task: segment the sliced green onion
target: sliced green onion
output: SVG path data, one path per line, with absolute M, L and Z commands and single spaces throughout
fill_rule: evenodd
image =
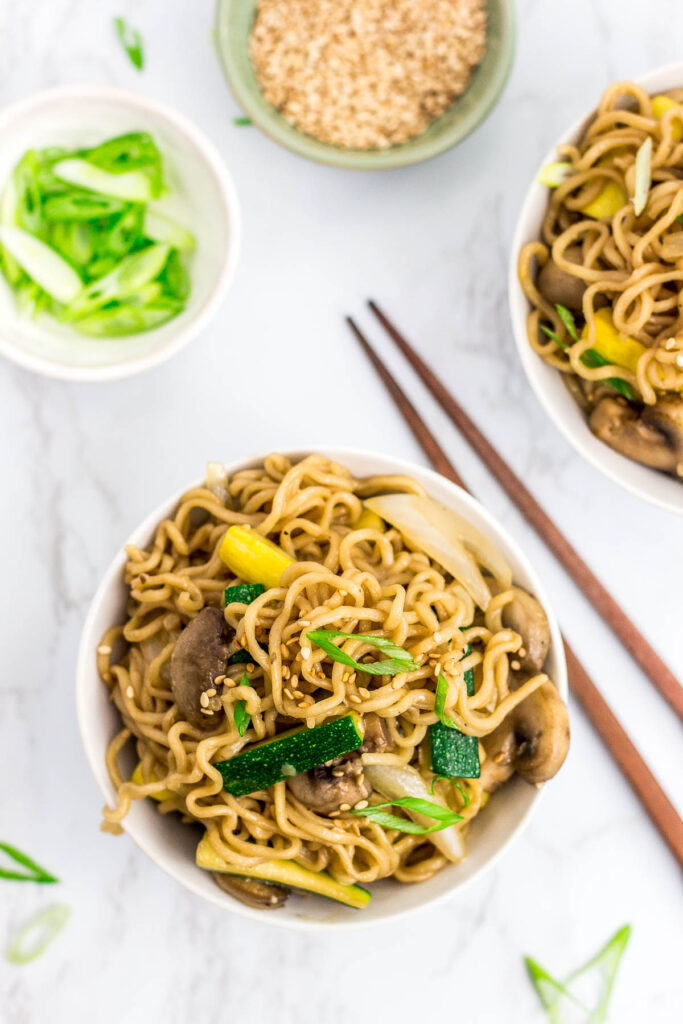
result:
M 12 941 L 7 952 L 7 960 L 13 965 L 24 965 L 40 957 L 64 927 L 71 913 L 70 908 L 65 905 L 55 905 L 43 911 L 23 928 Z
M 147 203 L 155 197 L 151 178 L 141 170 L 133 170 L 116 173 L 109 172 L 85 159 L 74 157 L 61 160 L 54 165 L 53 172 L 58 179 L 80 188 L 133 202 Z
M 54 195 L 46 199 L 43 208 L 45 219 L 51 221 L 89 221 L 108 217 L 120 212 L 126 208 L 123 201 L 110 196 L 90 194 L 86 192 L 71 192 L 60 195 Z
M 445 705 L 449 690 L 449 685 L 444 675 L 440 673 L 438 678 L 435 699 L 434 709 L 440 722 L 449 728 L 455 729 L 457 727 L 455 723 L 449 716 L 445 714 Z
M 560 304 L 556 304 L 556 309 L 559 317 L 569 335 L 574 342 L 579 341 L 579 335 L 574 316 L 569 309 Z
M 451 783 L 458 791 L 463 801 L 463 808 L 466 809 L 472 800 L 467 792 L 458 780 L 444 775 L 436 775 L 432 781 L 430 792 L 433 796 L 436 782 L 441 781 L 445 781 Z
M 71 325 L 80 333 L 94 337 L 121 337 L 154 329 L 162 325 L 182 311 L 182 304 L 162 299 L 151 305 L 143 306 L 120 304 L 113 307 L 104 309 L 78 320 L 74 320 Z
M 133 65 L 140 71 L 144 68 L 144 54 L 142 37 L 139 31 L 129 26 L 123 17 L 114 17 L 114 23 L 115 29 L 118 39 Z
M 633 199 L 635 216 L 640 216 L 646 206 L 651 183 L 651 170 L 652 140 L 649 135 L 637 151 L 635 162 L 635 193 Z
M 400 673 L 416 671 L 419 667 L 405 650 L 388 639 L 379 636 L 349 633 L 341 631 L 320 629 L 307 633 L 306 636 L 320 647 L 334 660 L 362 672 L 373 675 L 396 675 Z M 331 642 L 333 638 L 356 639 L 390 656 L 387 660 L 369 663 L 360 663 L 347 654 L 339 647 Z
M 183 263 L 180 253 L 176 250 L 172 250 L 161 275 L 161 279 L 166 293 L 179 300 L 184 301 L 188 298 L 191 288 L 190 276 Z
M 51 246 L 67 259 L 71 263 L 81 268 L 85 268 L 91 261 L 94 255 L 94 237 L 88 223 L 80 221 L 68 222 L 56 221 L 50 228 L 49 241 Z
M 525 957 L 524 960 L 529 976 L 541 1003 L 547 1013 L 548 1020 L 553 1024 L 564 1024 L 563 1002 L 567 1000 L 588 1014 L 587 1008 L 578 1000 L 571 993 L 561 982 L 554 978 L 542 967 L 529 957 Z
M 48 294 L 59 302 L 67 305 L 74 300 L 82 289 L 82 281 L 68 262 L 53 249 L 32 235 L 18 227 L 0 226 L 0 242 L 27 274 L 34 281 Z
M 107 274 L 79 290 L 79 294 L 72 297 L 65 312 L 65 319 L 75 319 L 89 314 L 112 301 L 125 299 L 156 278 L 162 272 L 170 251 L 168 246 L 155 244 L 125 257 Z
M 253 122 L 251 118 L 243 116 L 233 118 L 233 124 L 236 126 L 249 126 L 253 124 Z
M 109 139 L 90 149 L 76 154 L 91 163 L 104 170 L 117 174 L 137 169 L 144 170 L 150 179 L 154 196 L 158 197 L 163 190 L 163 175 L 161 155 L 152 137 L 147 132 L 131 132 Z
M 349 813 L 368 818 L 383 827 L 394 829 L 401 832 L 418 835 L 425 835 L 440 831 L 464 819 L 460 815 L 434 802 L 419 798 L 409 796 L 394 799 L 390 801 L 374 804 L 362 809 L 354 808 Z M 401 807 L 435 820 L 435 824 L 431 828 L 387 812 L 383 809 L 392 806 Z
M 634 401 L 638 397 L 627 381 L 620 378 L 609 377 L 600 382 L 608 385 L 628 399 Z M 611 365 L 597 350 L 590 348 L 582 354 L 581 360 L 588 368 L 593 368 Z
M 251 716 L 246 710 L 246 701 L 240 700 L 236 702 L 234 710 L 234 720 L 240 737 L 244 735 L 251 721 Z M 240 680 L 239 685 L 248 686 L 252 686 L 245 671 Z
M 22 881 L 32 881 L 44 884 L 55 883 L 59 880 L 39 865 L 24 853 L 15 847 L 5 842 L 0 842 L 0 849 L 16 863 L 28 869 L 28 873 L 0 868 L 0 878 Z
M 543 166 L 540 171 L 537 179 L 540 184 L 552 188 L 557 187 L 574 172 L 574 168 L 572 164 L 567 162 L 552 162 Z
M 17 192 L 13 176 L 7 183 L 0 199 L 0 225 L 17 226 Z M 0 259 L 3 271 L 11 287 L 16 287 L 23 276 L 23 271 L 17 262 L 5 248 L 0 247 Z
M 187 229 L 153 207 L 149 205 L 145 210 L 142 231 L 145 237 L 151 240 L 167 244 L 179 250 L 190 251 L 195 248 L 195 238 Z
M 569 347 L 566 342 L 560 339 L 556 332 L 544 324 L 540 324 L 540 329 L 562 349 L 566 351 Z
M 33 150 L 28 150 L 14 169 L 13 178 L 16 195 L 15 220 L 16 224 L 31 234 L 41 234 L 45 231 L 42 211 L 41 194 L 37 175 L 39 164 L 38 154 Z

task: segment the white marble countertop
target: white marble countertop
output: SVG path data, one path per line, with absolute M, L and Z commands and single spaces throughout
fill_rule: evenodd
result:
M 519 35 L 516 63 L 505 95 L 489 120 L 459 148 L 427 164 L 391 174 L 354 174 L 311 165 L 276 147 L 255 128 L 235 128 L 236 105 L 223 81 L 211 44 L 213 2 L 180 0 L 6 0 L 0 6 L 0 103 L 6 104 L 44 87 L 75 82 L 116 83 L 163 99 L 194 119 L 215 141 L 235 178 L 244 211 L 244 248 L 234 287 L 216 320 L 190 348 L 160 369 L 117 384 L 69 386 L 0 365 L 0 449 L 2 560 L 0 767 L 2 837 L 28 851 L 64 880 L 58 891 L 4 882 L 0 907 L 0 945 L 48 899 L 72 904 L 73 919 L 47 956 L 27 968 L 0 966 L 1 1024 L 235 1021 L 242 1023 L 371 1020 L 383 1011 L 399 1021 L 426 1020 L 432 1010 L 467 1024 L 527 1024 L 541 1018 L 521 961 L 526 952 L 561 974 L 581 963 L 624 921 L 635 931 L 614 996 L 612 1020 L 624 1024 L 681 1019 L 681 879 L 671 856 L 574 702 L 572 753 L 527 832 L 493 871 L 449 904 L 401 924 L 343 936 L 290 933 L 222 913 L 179 888 L 126 840 L 98 832 L 101 799 L 86 765 L 76 727 L 73 697 L 75 654 L 84 613 L 101 572 L 130 530 L 161 499 L 202 472 L 206 460 L 324 441 L 372 446 L 419 460 L 423 458 L 344 326 L 343 313 L 355 313 L 370 331 L 477 494 L 523 544 L 543 576 L 568 636 L 673 799 L 681 803 L 681 743 L 673 716 L 375 329 L 363 307 L 369 294 L 382 302 L 431 361 L 674 669 L 683 675 L 682 521 L 630 497 L 579 460 L 544 415 L 525 382 L 513 348 L 504 292 L 509 242 L 525 184 L 551 140 L 612 81 L 681 57 L 683 8 L 678 0 L 576 0 L 564 4 L 525 0 L 518 3 Z M 144 75 L 130 68 L 112 36 L 111 16 L 124 13 L 142 30 L 148 51 Z M 246 359 L 254 366 L 249 387 L 241 376 Z

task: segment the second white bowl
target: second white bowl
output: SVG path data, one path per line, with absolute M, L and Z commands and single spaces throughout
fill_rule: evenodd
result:
M 518 253 L 526 243 L 540 238 L 542 223 L 548 203 L 549 189 L 538 182 L 536 174 L 525 198 L 515 230 L 509 266 L 508 291 L 513 330 L 520 358 L 527 377 L 538 399 L 556 426 L 579 454 L 605 475 L 632 493 L 660 507 L 683 514 L 683 485 L 671 477 L 642 465 L 619 454 L 593 435 L 582 412 L 566 388 L 559 372 L 545 362 L 529 345 L 526 328 L 529 303 L 520 286 L 517 273 Z M 683 63 L 677 63 L 651 72 L 635 80 L 651 94 L 683 86 Z M 556 159 L 556 146 L 576 141 L 592 111 L 588 112 L 560 136 L 555 145 L 539 164 L 539 170 L 543 165 Z
M 371 885 L 373 897 L 367 908 L 359 912 L 321 899 L 292 894 L 284 908 L 266 913 L 242 905 L 218 889 L 210 875 L 195 865 L 195 849 L 202 830 L 182 824 L 176 814 L 161 816 L 152 800 L 135 801 L 123 823 L 126 832 L 154 862 L 187 889 L 222 908 L 264 923 L 311 929 L 353 927 L 388 921 L 449 898 L 493 865 L 512 840 L 524 830 L 543 792 L 515 777 L 498 792 L 482 814 L 475 819 L 468 838 L 468 857 L 459 865 L 449 866 L 425 883 L 406 885 L 387 880 Z M 430 496 L 469 520 L 492 541 L 510 564 L 515 581 L 535 594 L 546 610 L 553 640 L 546 668 L 564 700 L 567 696 L 567 677 L 561 635 L 543 587 L 523 552 L 496 521 L 475 499 L 437 473 L 400 459 L 363 450 L 327 447 L 284 453 L 296 460 L 311 452 L 321 453 L 351 469 L 359 478 L 373 474 L 408 474 L 422 484 Z M 106 628 L 122 620 L 127 596 L 122 576 L 126 558 L 122 547 L 107 570 L 93 599 L 82 634 L 77 668 L 76 697 L 79 726 L 88 761 L 107 804 L 116 804 L 116 793 L 105 766 L 105 751 L 113 735 L 121 728 L 120 718 L 96 670 L 96 648 Z M 125 542 L 145 548 L 160 520 L 172 514 L 181 496 L 176 493 L 148 516 Z M 263 464 L 263 456 L 247 458 L 227 466 L 229 473 Z
M 142 130 L 151 133 L 161 150 L 171 203 L 177 206 L 178 215 L 197 238 L 191 266 L 192 291 L 184 311 L 155 330 L 115 339 L 88 338 L 44 317 L 37 321 L 19 315 L 12 292 L 0 274 L 0 354 L 30 370 L 62 379 L 92 381 L 119 378 L 139 372 L 165 361 L 190 342 L 210 319 L 226 293 L 236 268 L 240 243 L 240 215 L 235 187 L 216 149 L 196 127 L 180 115 L 150 98 L 111 87 L 66 87 L 45 91 L 8 108 L 0 116 L 0 192 L 12 173 L 12 169 L 27 149 L 59 145 L 69 148 L 85 147 L 123 133 Z

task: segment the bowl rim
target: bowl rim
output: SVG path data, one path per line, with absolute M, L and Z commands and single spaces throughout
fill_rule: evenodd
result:
M 183 115 L 160 101 L 132 90 L 106 85 L 64 85 L 39 91 L 5 108 L 0 114 L 0 137 L 26 115 L 37 110 L 66 102 L 87 103 L 93 100 L 107 101 L 139 110 L 168 123 L 193 146 L 212 175 L 220 196 L 228 226 L 223 252 L 222 266 L 214 284 L 204 301 L 187 323 L 164 344 L 147 353 L 131 357 L 120 363 L 100 366 L 67 365 L 19 348 L 0 331 L 0 355 L 25 369 L 54 379 L 85 382 L 97 382 L 121 379 L 144 371 L 165 362 L 191 342 L 210 321 L 231 285 L 239 259 L 242 235 L 240 206 L 234 182 L 217 149 L 201 129 Z
M 420 134 L 404 144 L 384 150 L 344 149 L 327 144 L 295 129 L 294 133 L 279 131 L 279 114 L 264 116 L 262 110 L 252 102 L 250 93 L 234 70 L 232 62 L 228 56 L 228 45 L 224 43 L 225 27 L 224 12 L 241 0 L 217 0 L 214 27 L 218 57 L 225 78 L 235 98 L 252 120 L 268 138 L 298 156 L 322 165 L 351 170 L 366 171 L 395 170 L 423 162 L 442 154 L 461 142 L 485 120 L 499 100 L 511 73 L 516 43 L 516 24 L 513 0 L 486 0 L 487 5 L 494 2 L 500 12 L 502 28 L 499 59 L 491 66 L 491 77 L 479 105 L 447 130 L 423 140 L 423 146 L 410 145 L 422 139 Z M 309 151 L 310 145 L 315 145 L 315 150 Z
M 533 791 L 527 808 L 493 855 L 475 872 L 456 886 L 421 903 L 369 920 L 359 914 L 335 921 L 312 920 L 297 916 L 285 917 L 266 915 L 235 900 L 228 906 L 220 889 L 212 896 L 198 888 L 184 870 L 163 862 L 150 851 L 146 836 L 146 827 L 122 823 L 125 832 L 154 864 L 187 890 L 224 910 L 264 923 L 305 931 L 338 931 L 371 927 L 411 915 L 447 902 L 488 872 L 526 829 L 547 788 L 543 786 Z M 548 618 L 557 667 L 552 680 L 566 703 L 568 695 L 568 678 L 562 638 L 557 620 L 544 586 L 521 546 L 477 499 L 432 469 L 399 457 L 361 448 L 332 444 L 289 449 L 281 453 L 292 459 L 300 459 L 309 454 L 320 454 L 343 464 L 346 459 L 370 460 L 377 463 L 378 471 L 413 475 L 429 489 L 430 482 L 444 486 L 453 498 L 481 517 L 495 538 L 504 542 L 523 568 Z M 92 634 L 101 604 L 114 587 L 121 587 L 121 578 L 126 556 L 122 545 L 105 571 L 90 604 L 81 634 L 76 665 L 75 698 L 78 728 L 88 764 L 105 802 L 111 798 L 112 788 L 106 769 L 103 749 L 98 749 L 90 734 L 85 695 L 93 677 L 93 657 L 99 638 Z M 158 522 L 174 508 L 182 494 L 190 487 L 197 486 L 196 480 L 184 487 L 162 502 L 133 529 L 125 543 L 139 543 L 151 535 Z M 224 464 L 230 474 L 263 461 L 265 453 L 255 453 Z
M 603 475 L 630 493 L 666 511 L 683 515 L 683 486 L 674 479 L 615 452 L 592 435 L 583 418 L 578 424 L 566 418 L 562 408 L 555 403 L 541 376 L 547 365 L 529 345 L 526 330 L 526 313 L 529 305 L 519 283 L 517 269 L 519 251 L 527 240 L 540 237 L 541 220 L 533 214 L 540 198 L 547 196 L 547 188 L 537 181 L 541 167 L 555 159 L 558 146 L 575 140 L 594 111 L 594 105 L 561 133 L 541 161 L 527 189 L 515 224 L 508 267 L 508 306 L 516 347 L 528 382 L 541 405 L 555 426 L 580 456 Z M 655 68 L 631 80 L 647 89 L 667 89 L 683 83 L 683 60 Z M 663 493 L 655 493 L 632 477 L 637 467 L 637 476 L 644 475 L 655 486 L 658 482 Z

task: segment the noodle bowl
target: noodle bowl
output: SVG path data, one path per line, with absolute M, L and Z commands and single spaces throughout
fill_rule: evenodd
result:
M 230 475 L 227 502 L 206 487 L 193 488 L 158 526 L 151 544 L 129 547 L 125 576 L 128 588 L 127 621 L 107 631 L 98 647 L 98 666 L 122 720 L 107 752 L 110 806 L 105 810 L 106 828 L 116 830 L 147 796 L 160 798 L 151 814 L 202 824 L 211 853 L 240 876 L 268 861 L 287 862 L 327 876 L 340 886 L 366 885 L 388 876 L 402 882 L 427 882 L 464 855 L 470 827 L 486 803 L 487 738 L 541 688 L 552 688 L 544 671 L 530 672 L 511 686 L 511 661 L 519 674 L 520 637 L 501 620 L 511 597 L 486 570 L 483 575 L 493 594 L 486 610 L 479 609 L 464 586 L 392 526 L 353 529 L 373 493 L 420 494 L 420 482 L 393 473 L 362 480 L 320 455 L 291 463 L 283 456 L 270 456 L 262 464 Z M 230 526 L 245 527 L 277 540 L 292 561 L 279 582 L 247 604 L 229 603 L 222 614 L 230 634 L 229 652 L 246 651 L 248 660 L 230 664 L 207 693 L 218 698 L 215 724 L 210 713 L 199 727 L 180 714 L 170 677 L 177 640 L 205 608 L 221 609 L 224 588 L 241 583 L 220 558 L 222 540 Z M 336 758 L 329 774 L 340 779 L 349 760 L 357 758 L 373 783 L 368 798 L 330 810 L 310 805 L 311 794 L 287 778 L 243 796 L 230 795 L 216 766 L 298 726 L 311 737 L 322 724 L 341 721 L 351 711 L 367 723 L 382 722 L 383 743 Z M 462 819 L 438 832 L 389 828 L 358 811 L 396 799 L 381 773 L 412 771 L 432 786 L 432 799 Z M 480 738 L 481 777 L 435 781 L 427 750 L 429 729 L 435 725 L 436 665 L 452 685 L 447 711 L 460 733 Z M 318 629 L 388 637 L 417 661 L 414 670 L 387 675 L 350 671 L 308 637 Z M 353 639 L 341 645 L 363 664 L 378 653 Z M 235 707 L 242 701 L 251 721 L 242 736 L 236 727 Z M 470 669 L 477 683 L 470 697 L 461 683 Z M 410 823 L 412 812 L 395 803 L 390 810 Z M 494 815 L 497 794 L 482 816 Z M 123 656 L 116 651 L 122 636 L 128 645 Z M 443 844 L 452 831 L 457 841 Z M 248 686 L 241 681 L 247 664 Z

